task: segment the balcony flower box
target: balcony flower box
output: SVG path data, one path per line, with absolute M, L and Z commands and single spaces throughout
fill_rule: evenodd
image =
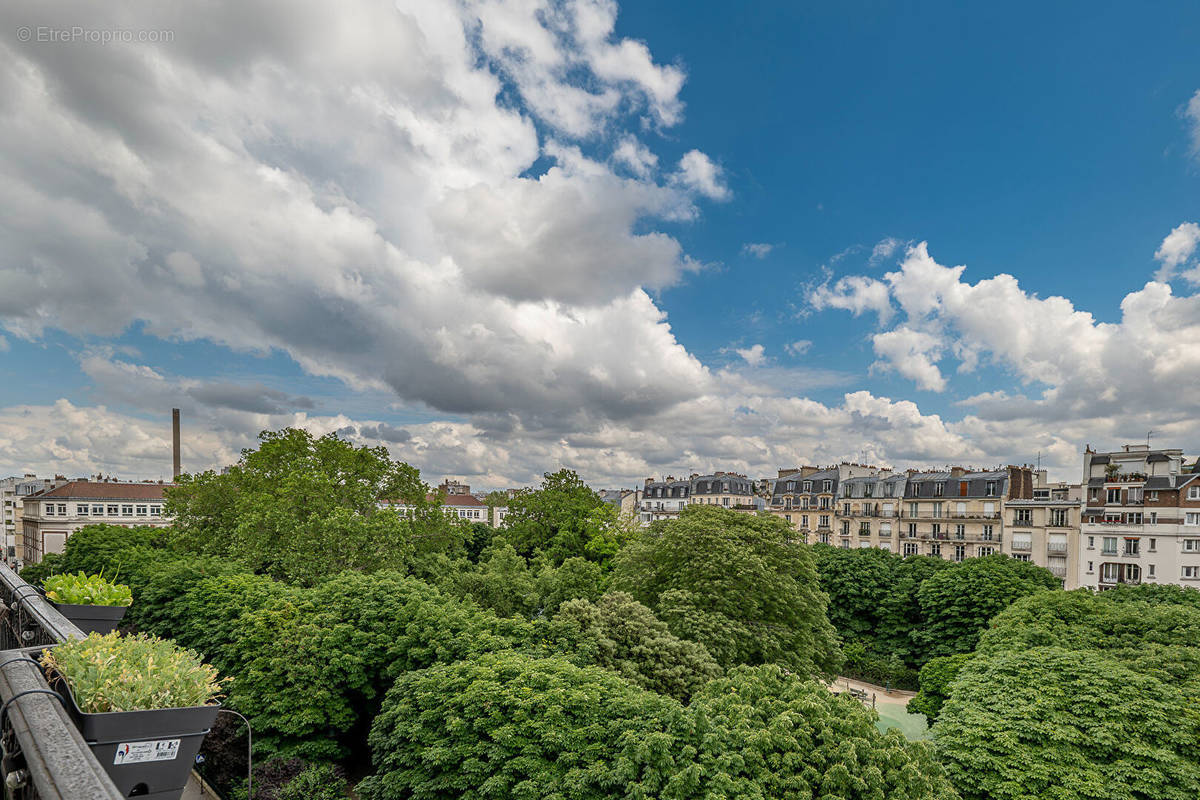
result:
M 198 655 L 164 640 L 144 635 L 122 638 L 116 633 L 90 635 L 87 639 L 62 643 L 42 652 L 41 662 L 47 673 L 48 685 L 65 697 L 67 709 L 98 762 L 125 797 L 143 796 L 168 800 L 177 800 L 182 794 L 198 752 L 220 709 L 218 698 L 221 685 L 213 668 L 202 663 Z M 161 707 L 144 707 L 152 702 Z
M 81 572 L 75 574 L 69 573 L 49 576 L 42 582 L 46 598 L 70 621 L 86 635 L 94 632 L 104 634 L 115 630 L 132 602 L 132 596 L 128 586 L 110 581 L 100 575 L 88 575 Z

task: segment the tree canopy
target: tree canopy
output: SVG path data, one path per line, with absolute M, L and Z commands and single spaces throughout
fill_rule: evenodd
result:
M 834 672 L 841 662 L 837 637 L 826 616 L 827 596 L 821 591 L 810 548 L 792 541 L 790 527 L 778 517 L 749 515 L 713 506 L 687 506 L 679 517 L 628 546 L 617 556 L 611 587 L 627 592 L 654 611 L 676 636 L 703 644 L 721 665 L 780 663 L 807 676 Z
M 565 469 L 545 475 L 539 488 L 522 490 L 509 500 L 504 535 L 520 553 L 529 558 L 540 551 L 553 565 L 573 556 L 583 557 L 598 561 L 604 557 L 605 543 L 617 521 L 616 511 L 601 500 L 599 494 L 587 487 L 575 472 Z
M 964 798 L 1001 798 L 1030 796 L 1158 799 L 1195 798 L 1200 790 L 1200 625 L 1194 592 L 1162 591 L 1098 594 L 1082 591 L 1035 593 L 998 615 L 950 686 L 934 730 L 938 753 Z
M 993 617 L 1022 597 L 1043 591 L 1060 588 L 1060 582 L 1045 568 L 998 554 L 988 557 L 968 559 L 951 569 L 936 572 L 921 583 L 916 595 L 925 624 L 913 632 L 913 638 L 923 649 L 926 657 L 946 656 L 971 651 Z
M 346 570 L 366 571 L 407 567 L 415 553 L 430 549 L 464 551 L 463 541 L 468 537 L 465 523 L 442 513 L 437 503 L 426 502 L 428 489 L 413 466 L 391 460 L 385 447 L 356 447 L 332 434 L 316 438 L 304 430 L 289 428 L 260 434 L 260 447 L 243 451 L 241 461 L 223 473 L 209 472 L 181 476 L 178 485 L 167 490 L 167 512 L 175 517 L 174 529 L 179 543 L 191 550 L 239 560 L 250 568 L 289 581 L 311 584 L 327 575 Z M 415 510 L 403 516 L 378 506 L 381 500 L 401 501 Z

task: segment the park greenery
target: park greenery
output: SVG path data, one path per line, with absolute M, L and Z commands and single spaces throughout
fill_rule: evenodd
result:
M 30 582 L 58 573 L 119 574 L 134 595 L 126 628 L 174 640 L 231 678 L 223 703 L 249 717 L 255 731 L 255 798 L 344 797 L 352 786 L 362 798 L 855 798 L 1196 797 L 1200 591 L 1130 590 L 1099 596 L 1062 592 L 1047 571 L 999 555 L 960 563 L 806 544 L 779 518 L 690 505 L 677 520 L 642 528 L 618 514 L 568 469 L 548 475 L 539 487 L 488 500 L 509 504 L 508 527 L 472 524 L 442 512 L 439 495 L 381 449 L 286 429 L 268 434 L 230 470 L 187 477 L 167 497 L 177 522 L 168 530 L 92 525 L 70 536 L 64 552 L 22 572 Z M 933 722 L 934 742 L 907 742 L 898 731 L 880 732 L 874 712 L 824 684 L 838 674 L 921 687 L 911 706 Z M 245 798 L 245 731 L 221 720 L 205 743 L 211 775 L 234 798 Z

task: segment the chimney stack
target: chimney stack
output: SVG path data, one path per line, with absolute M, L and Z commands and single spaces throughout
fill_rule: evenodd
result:
M 180 438 L 180 410 L 177 408 L 172 408 L 172 432 L 173 454 L 173 479 L 177 480 L 181 473 Z

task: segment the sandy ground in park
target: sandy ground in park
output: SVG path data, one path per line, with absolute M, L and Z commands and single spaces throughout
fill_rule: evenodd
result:
M 834 683 L 829 685 L 829 689 L 836 693 L 842 693 L 851 688 L 867 691 L 867 701 L 870 701 L 871 695 L 875 695 L 876 703 L 894 705 L 905 706 L 916 693 L 908 691 L 898 690 L 885 691 L 883 687 L 852 679 L 842 677 L 838 677 Z

